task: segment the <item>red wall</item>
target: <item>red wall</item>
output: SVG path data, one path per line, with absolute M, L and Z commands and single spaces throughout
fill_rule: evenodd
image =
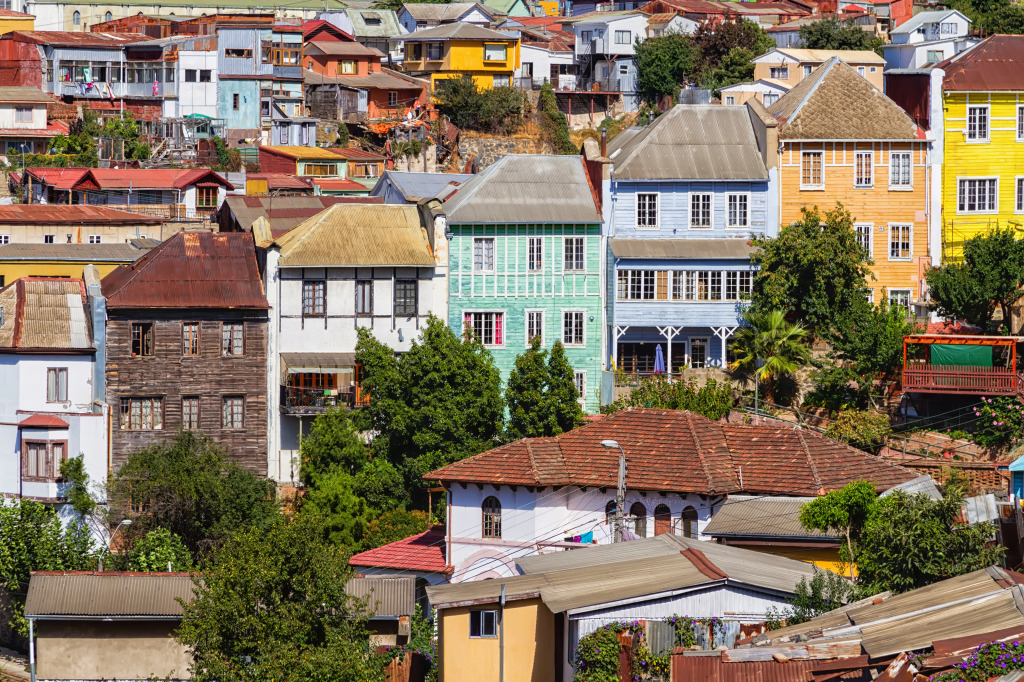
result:
M 43 71 L 42 64 L 37 45 L 10 39 L 0 40 L 0 86 L 29 86 L 42 88 Z
M 289 175 L 295 175 L 297 171 L 297 164 L 295 159 L 277 154 L 261 147 L 259 151 L 260 172 L 265 173 L 283 173 Z

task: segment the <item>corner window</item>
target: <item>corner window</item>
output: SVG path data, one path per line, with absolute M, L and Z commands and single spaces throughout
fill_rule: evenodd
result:
M 473 238 L 473 271 L 486 273 L 490 272 L 494 272 L 495 266 L 494 260 L 495 242 L 495 238 Z
M 689 227 L 692 229 L 710 229 L 712 226 L 712 195 L 709 193 L 690 193 L 690 216 Z
M 469 332 L 485 346 L 503 346 L 503 322 L 504 314 L 500 312 L 474 312 L 464 314 L 464 329 Z
M 507 45 L 503 43 L 499 44 L 484 44 L 484 61 L 506 61 L 507 57 Z
M 372 315 L 373 311 L 373 280 L 356 280 L 355 287 L 355 313 L 358 315 Z
M 911 260 L 912 256 L 912 225 L 908 224 L 894 224 L 889 227 L 890 232 L 889 249 L 889 260 Z
M 803 152 L 801 155 L 801 188 L 823 188 L 823 152 L 817 152 Z
M 157 397 L 128 397 L 120 399 L 120 430 L 158 430 L 163 428 L 163 398 Z
M 748 194 L 731 194 L 727 195 L 727 228 L 745 228 L 749 227 L 749 206 L 750 198 Z
M 186 322 L 182 324 L 182 356 L 194 356 L 199 355 L 200 351 L 199 340 L 199 326 L 198 322 Z
M 981 142 L 985 142 L 989 140 L 989 110 L 987 106 L 967 106 L 967 124 L 966 139 L 970 141 Z
M 239 322 L 222 324 L 222 355 L 227 356 L 240 356 L 244 354 L 244 323 Z
M 855 187 L 868 188 L 873 185 L 873 175 L 874 157 L 873 152 L 855 152 Z
M 584 323 L 585 311 L 563 311 L 563 337 L 562 341 L 565 346 L 581 346 L 585 345 L 585 328 Z
M 470 638 L 492 638 L 497 637 L 497 626 L 498 616 L 496 610 L 474 610 L 470 612 Z
M 244 428 L 244 396 L 225 396 L 223 399 L 223 411 L 222 424 L 223 428 Z
M 131 323 L 131 354 L 133 357 L 140 356 L 149 356 L 153 355 L 153 327 L 152 323 Z
M 47 402 L 65 402 L 68 398 L 68 368 L 47 368 Z
M 890 152 L 890 188 L 910 188 L 912 185 L 912 161 L 911 152 Z
M 325 282 L 322 280 L 310 280 L 308 281 L 303 281 L 302 297 L 303 311 L 303 316 L 321 316 L 325 314 Z
M 581 271 L 585 270 L 585 238 L 581 237 L 568 237 L 564 239 L 564 271 Z
M 656 193 L 638 193 L 636 196 L 636 229 L 654 229 L 658 228 L 659 209 L 659 195 Z
M 417 306 L 418 284 L 417 280 L 407 280 L 395 280 L 395 290 L 394 311 L 396 316 L 411 317 L 417 315 Z
M 499 500 L 493 496 L 489 496 L 482 502 L 482 537 L 487 538 L 501 538 L 501 505 Z
M 982 179 L 958 179 L 958 213 L 996 213 L 998 204 L 998 180 L 994 178 L 986 178 Z

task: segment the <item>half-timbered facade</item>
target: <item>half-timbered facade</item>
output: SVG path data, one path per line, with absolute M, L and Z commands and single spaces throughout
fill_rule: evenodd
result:
M 170 442 L 182 429 L 203 432 L 224 447 L 229 457 L 256 473 L 267 473 L 267 389 L 266 356 L 268 307 L 260 278 L 251 234 L 185 233 L 175 235 L 129 266 L 121 266 L 102 279 L 102 291 L 107 300 L 107 400 L 112 412 L 112 464 L 116 469 L 133 452 L 152 445 Z

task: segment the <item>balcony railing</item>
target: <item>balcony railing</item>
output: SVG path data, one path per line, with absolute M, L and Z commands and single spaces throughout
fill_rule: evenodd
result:
M 348 408 L 366 406 L 369 402 L 369 394 L 361 390 L 359 386 L 353 386 L 347 391 L 341 391 L 333 389 L 316 389 L 281 386 L 281 411 L 287 414 L 304 415 L 313 415 L 323 413 L 329 408 L 341 407 Z
M 996 367 L 952 366 L 940 366 L 920 364 L 907 366 L 903 371 L 903 392 L 939 393 L 973 395 L 1005 395 L 1019 393 L 1024 385 L 1024 376 L 1008 368 Z
M 85 83 L 79 83 L 62 81 L 53 84 L 53 94 L 100 99 L 107 99 L 111 97 L 118 98 L 131 97 L 135 98 L 177 96 L 177 84 L 173 82 L 162 82 L 155 84 L 155 89 L 153 83 L 94 83 L 92 88 L 85 89 Z

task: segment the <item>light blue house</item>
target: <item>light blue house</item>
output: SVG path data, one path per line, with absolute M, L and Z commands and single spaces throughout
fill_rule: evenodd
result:
M 587 412 L 596 411 L 600 403 L 600 373 L 603 355 L 601 215 L 596 195 L 580 156 L 511 155 L 502 158 L 457 188 L 438 210 L 450 231 L 448 324 L 458 333 L 470 328 L 491 352 L 505 382 L 517 356 L 524 352 L 537 335 L 549 350 L 556 340 L 562 342 L 574 371 L 581 402 Z
M 727 341 L 741 324 L 741 311 L 752 290 L 751 235 L 777 235 L 779 218 L 775 162 L 775 122 L 758 102 L 749 106 L 678 105 L 645 127 L 628 129 L 615 138 L 607 151 L 606 209 L 605 216 L 609 248 L 607 287 L 607 339 L 615 368 L 631 373 L 653 372 L 657 347 L 661 345 L 667 369 L 673 373 L 688 368 L 722 367 L 727 361 Z

